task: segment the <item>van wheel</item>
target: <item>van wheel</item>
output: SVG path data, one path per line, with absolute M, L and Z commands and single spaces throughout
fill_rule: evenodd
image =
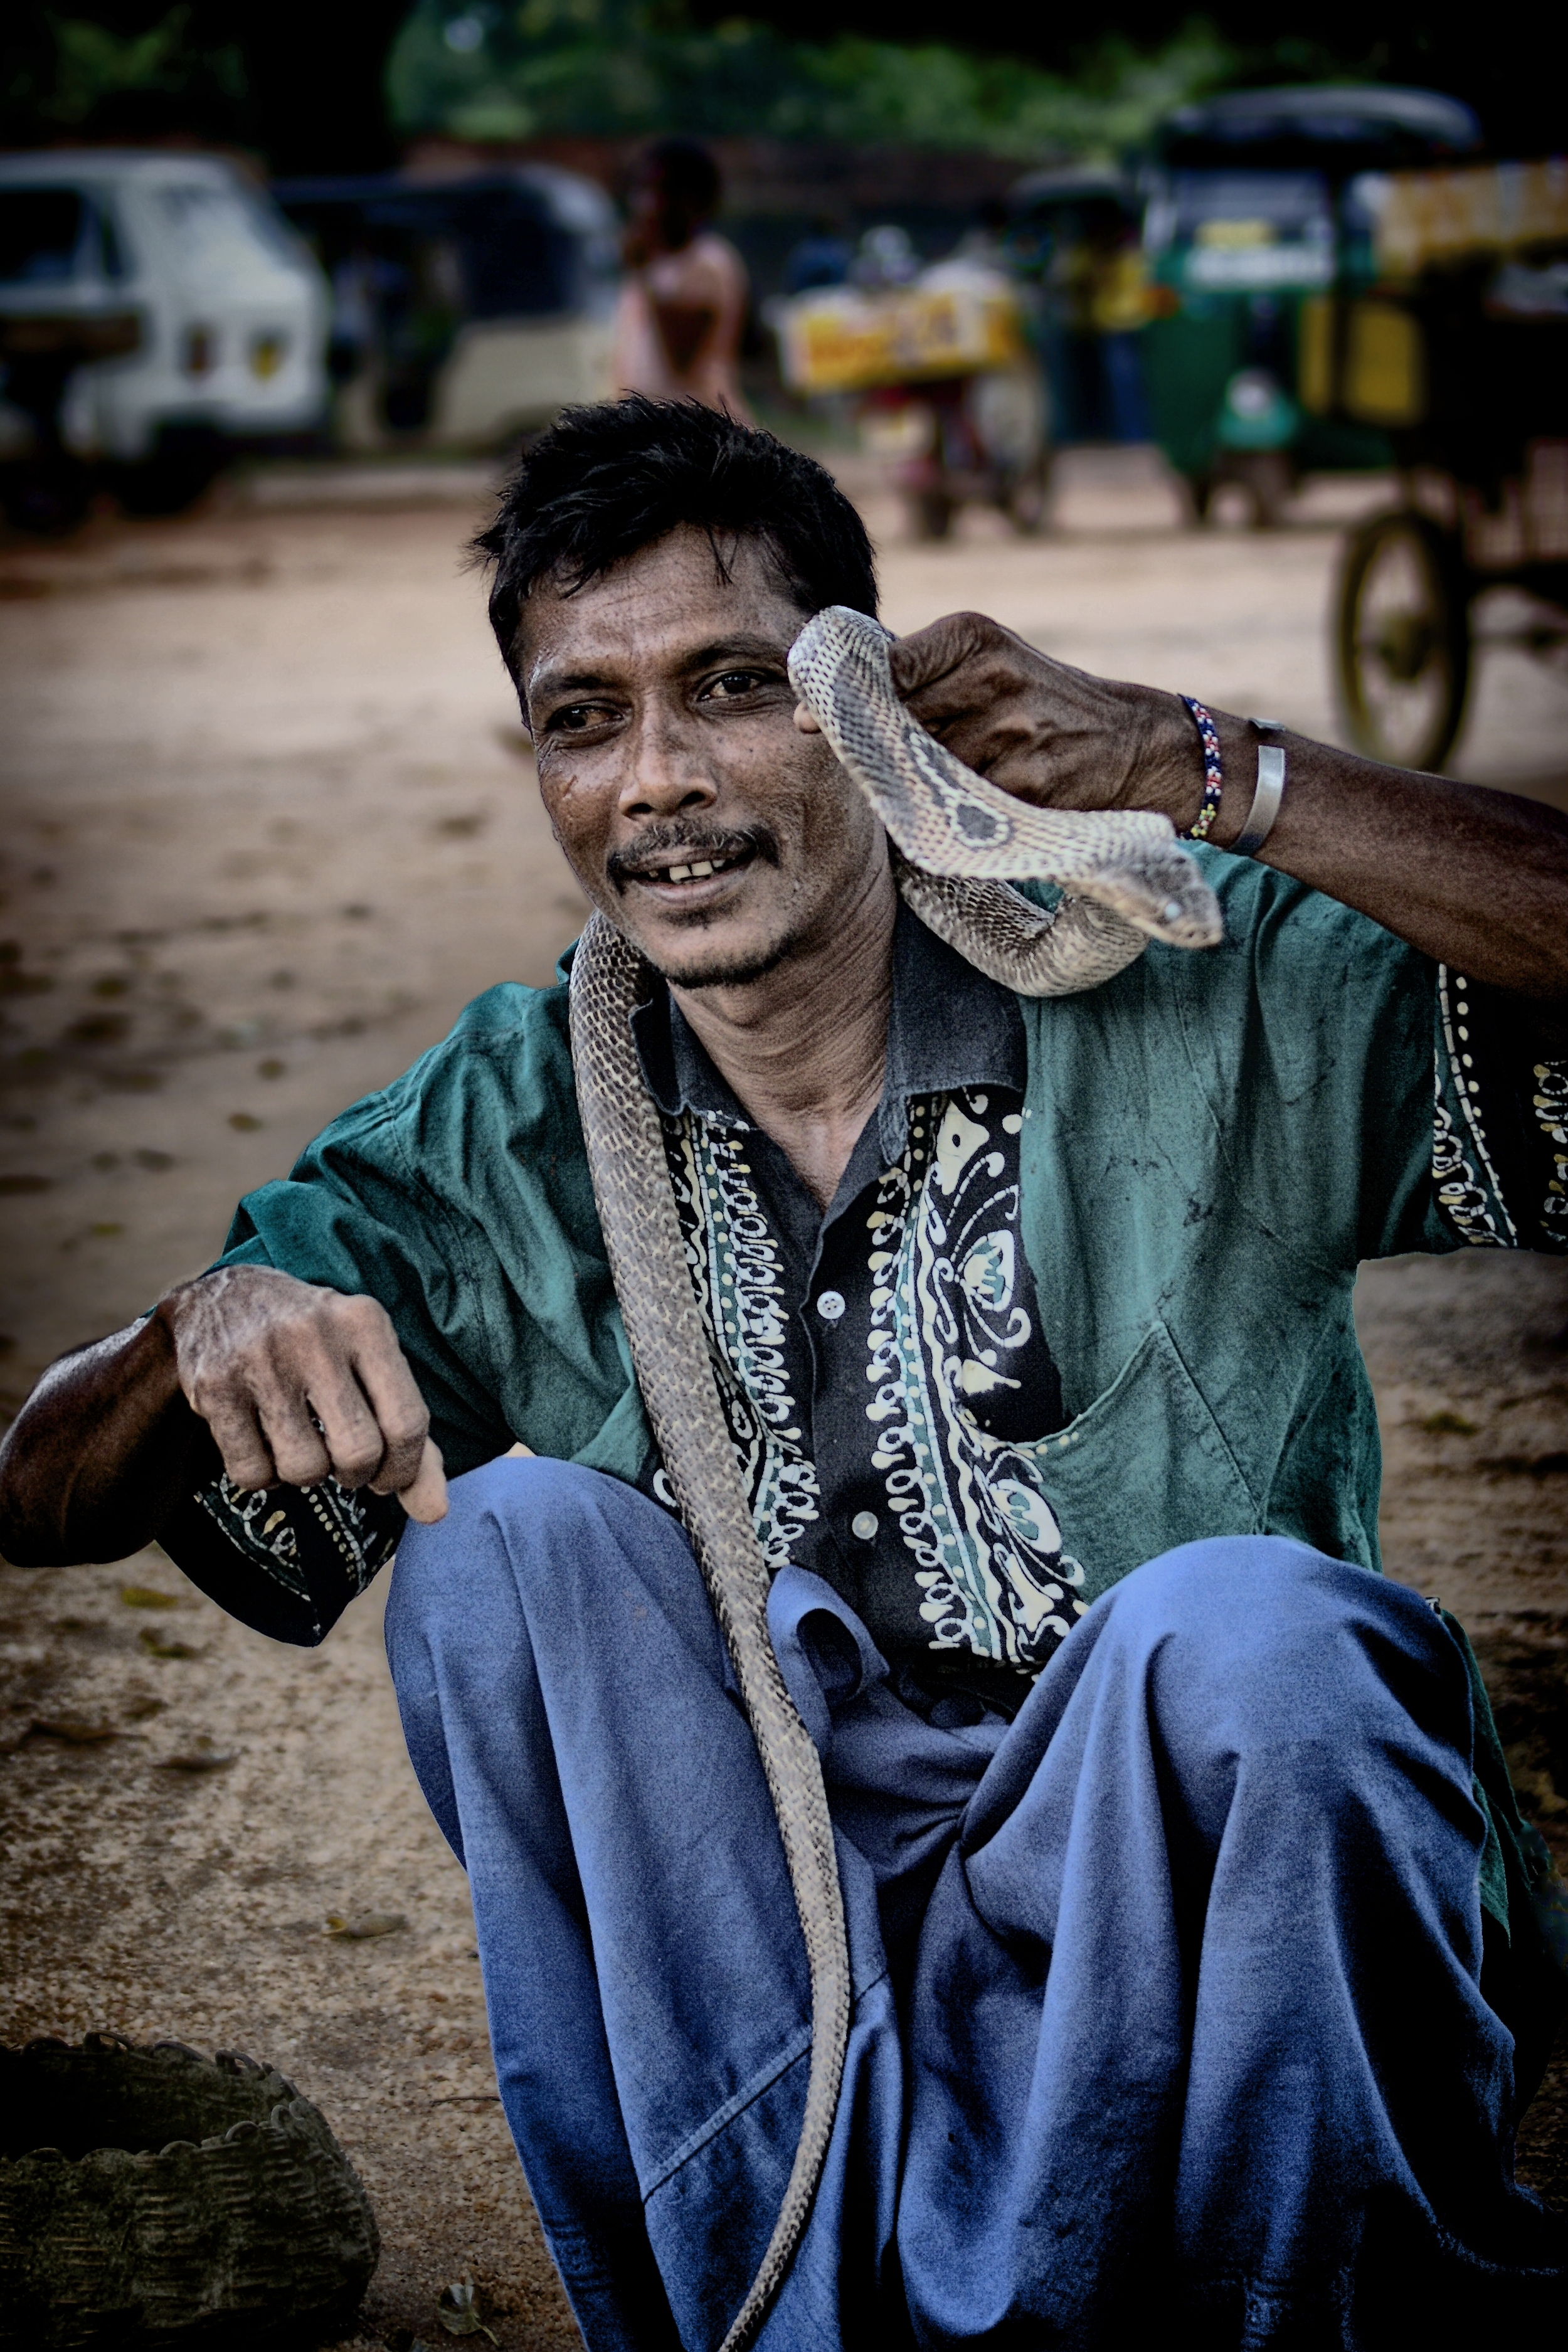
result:
M 1240 485 L 1250 500 L 1252 527 L 1262 530 L 1279 528 L 1294 488 L 1293 472 L 1287 456 L 1278 451 L 1246 452 L 1231 458 L 1227 470 L 1230 478 Z
M 166 436 L 147 459 L 120 467 L 114 478 L 119 503 L 127 514 L 145 518 L 174 516 L 190 509 L 205 494 L 222 469 L 225 457 L 223 445 L 214 434 L 195 433 Z
M 1047 451 L 1009 478 L 1003 507 L 1014 530 L 1021 536 L 1037 536 L 1046 528 L 1049 504 L 1051 467 L 1050 451 Z

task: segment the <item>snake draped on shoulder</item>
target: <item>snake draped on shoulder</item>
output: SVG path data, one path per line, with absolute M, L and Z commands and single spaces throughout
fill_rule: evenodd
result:
M 805 2115 L 785 2194 L 760 2267 L 721 2349 L 741 2352 L 759 2330 L 804 2235 L 833 2127 L 850 2029 L 851 1985 L 847 1928 L 820 1758 L 785 1689 L 766 1627 L 768 1576 L 721 1411 L 707 1340 L 689 1276 L 658 1111 L 644 1085 L 630 1022 L 650 984 L 637 950 L 596 912 L 580 940 L 571 971 L 571 1046 L 589 1164 L 612 1276 L 650 1428 L 731 1658 L 774 1808 L 808 1959 L 813 2031 Z M 1013 799 L 970 771 L 908 716 L 892 685 L 884 629 L 862 613 L 832 606 L 809 621 L 789 655 L 791 682 L 891 837 L 898 888 L 929 928 L 1004 986 L 1039 997 L 1094 988 L 1134 960 L 1151 936 L 1187 949 L 1216 944 L 1222 927 L 1215 897 L 1159 814 L 1039 810 Z M 1048 880 L 1064 891 L 1058 908 L 1042 912 L 1008 886 L 1017 879 Z

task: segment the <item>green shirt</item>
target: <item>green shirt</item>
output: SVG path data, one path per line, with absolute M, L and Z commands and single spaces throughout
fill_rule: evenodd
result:
M 1504 1008 L 1352 910 L 1257 864 L 1198 849 L 1226 914 L 1224 944 L 1199 953 L 1152 944 L 1132 966 L 1092 992 L 1018 1003 L 1027 1042 L 1018 1229 L 1062 1383 L 1066 1423 L 1051 1437 L 1043 1480 L 1088 1601 L 1148 1558 L 1190 1539 L 1255 1531 L 1291 1537 L 1375 1570 L 1380 1456 L 1376 1414 L 1351 1313 L 1357 1264 L 1370 1256 L 1484 1245 L 1563 1250 L 1568 1243 L 1568 1073 L 1521 1053 Z M 223 1262 L 265 1264 L 384 1305 L 426 1398 L 449 1474 L 461 1474 L 521 1442 L 630 1482 L 647 1478 L 652 1447 L 605 1263 L 574 1100 L 564 982 L 548 990 L 498 985 L 468 1007 L 449 1036 L 388 1087 L 347 1109 L 306 1150 L 290 1176 L 247 1196 Z M 267 1498 L 213 1489 L 163 1535 L 173 1553 L 226 1607 L 287 1639 L 312 1641 L 392 1549 L 396 1529 L 328 1481 L 285 1528 Z M 1503 1927 L 1540 1878 L 1477 1676 L 1477 1769 L 1493 1825 L 1481 1867 L 1482 1901 Z
M 1153 944 L 1115 980 L 1083 994 L 1019 1002 L 1028 1049 L 1019 1228 L 1062 1382 L 1067 1423 L 1051 1443 L 1051 1499 L 1090 1599 L 1146 1558 L 1199 1537 L 1256 1530 L 1296 1537 L 1334 1556 L 1376 1567 L 1379 1435 L 1351 1308 L 1360 1259 L 1470 1245 L 1562 1248 L 1562 1073 L 1521 1069 L 1484 995 L 1353 911 L 1257 864 L 1199 849 L 1226 913 L 1225 944 L 1195 953 Z M 307 1149 L 289 1178 L 249 1194 L 237 1213 L 224 1262 L 261 1263 L 384 1303 L 424 1392 L 449 1474 L 471 1468 L 515 1443 L 637 1481 L 651 1446 L 605 1259 L 574 1095 L 564 984 L 541 992 L 505 983 L 470 1004 L 450 1035 L 389 1087 L 346 1110 Z

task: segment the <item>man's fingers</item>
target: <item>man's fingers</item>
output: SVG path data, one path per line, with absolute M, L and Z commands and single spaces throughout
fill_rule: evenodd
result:
M 428 1458 L 428 1414 L 384 1308 L 367 1296 L 346 1297 L 268 1268 L 221 1268 L 170 1295 L 168 1308 L 180 1378 L 190 1403 L 212 1426 L 230 1477 L 247 1486 L 313 1485 L 331 1474 L 350 1489 L 371 1484 L 380 1492 L 416 1491 L 425 1514 L 438 1517 L 446 1507 L 438 1455 Z
M 356 1489 L 370 1482 L 380 1471 L 388 1450 L 385 1433 L 353 1374 L 334 1366 L 326 1379 L 311 1382 L 310 1402 L 320 1421 L 332 1475 L 345 1487 Z
M 794 714 L 794 723 L 797 730 L 806 735 L 818 734 L 822 731 L 819 723 L 808 706 L 804 703 L 796 706 Z
M 218 1446 L 226 1474 L 237 1487 L 246 1490 L 264 1488 L 278 1482 L 278 1472 L 253 1411 L 227 1400 L 202 1410 Z
M 448 1508 L 447 1485 L 441 1454 L 432 1440 L 426 1438 L 417 1471 L 412 1482 L 400 1491 L 400 1498 L 409 1517 L 422 1523 L 433 1523 L 446 1517 Z
M 402 1492 L 420 1475 L 429 1427 L 428 1412 L 388 1318 L 378 1307 L 358 1333 L 353 1367 L 379 1428 L 384 1447 L 370 1481 L 381 1492 Z
M 959 613 L 942 617 L 922 629 L 889 644 L 889 655 L 894 688 L 906 701 L 942 681 L 979 654 L 992 651 L 1006 633 L 986 616 L 973 613 Z
M 273 1385 L 257 1400 L 257 1412 L 276 1467 L 276 1480 L 288 1485 L 304 1486 L 316 1484 L 328 1475 L 331 1465 L 326 1444 L 312 1420 L 307 1397 Z

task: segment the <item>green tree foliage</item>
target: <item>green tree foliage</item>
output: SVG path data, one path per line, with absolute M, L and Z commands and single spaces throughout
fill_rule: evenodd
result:
M 1070 81 L 1029 63 L 931 43 L 909 46 L 843 34 L 821 43 L 791 40 L 772 26 L 737 18 L 706 30 L 692 24 L 679 0 L 523 0 L 520 7 L 482 0 L 419 0 L 393 48 L 387 79 L 390 110 L 398 130 L 500 142 L 553 133 L 736 135 L 990 149 L 1026 159 L 1052 154 L 1109 158 L 1139 141 L 1168 109 L 1226 79 L 1235 56 L 1205 22 L 1195 20 L 1150 54 L 1111 36 Z
M 92 18 L 34 7 L 22 15 L 7 49 L 4 112 L 23 114 L 22 122 L 5 121 L 6 133 L 48 137 L 77 131 L 134 130 L 143 122 L 155 132 L 186 114 L 212 116 L 226 129 L 247 93 L 245 66 L 239 47 L 193 24 L 193 7 L 180 4 L 149 24 L 126 29 Z

